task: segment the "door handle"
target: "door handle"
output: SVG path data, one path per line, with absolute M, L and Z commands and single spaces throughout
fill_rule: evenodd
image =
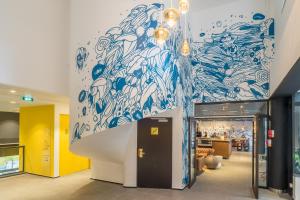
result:
M 142 148 L 138 148 L 138 156 L 139 158 L 143 158 L 145 154 L 144 149 Z

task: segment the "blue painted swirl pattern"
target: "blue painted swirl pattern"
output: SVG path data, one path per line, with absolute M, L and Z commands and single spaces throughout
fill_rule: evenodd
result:
M 258 13 L 253 16 L 254 20 L 260 21 L 251 23 L 239 22 L 230 26 L 220 33 L 212 34 L 208 41 L 201 42 L 194 42 L 191 63 L 193 67 L 194 84 L 193 85 L 193 102 L 215 102 L 228 101 L 251 100 L 266 99 L 269 95 L 269 69 L 274 53 L 274 20 L 271 18 L 263 21 L 264 15 Z M 204 37 L 206 33 L 200 33 L 200 37 Z

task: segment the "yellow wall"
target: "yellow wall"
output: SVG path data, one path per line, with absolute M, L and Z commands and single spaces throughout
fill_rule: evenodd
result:
M 54 173 L 54 109 L 54 105 L 49 105 L 45 106 L 20 107 L 20 144 L 25 146 L 25 172 L 44 176 L 48 176 L 53 177 Z
M 60 166 L 60 176 L 62 176 L 76 172 L 90 168 L 90 163 L 88 158 L 82 157 L 74 154 L 69 150 L 70 138 L 69 125 L 70 127 L 69 120 L 69 115 L 60 115 L 60 162 L 59 160 Z

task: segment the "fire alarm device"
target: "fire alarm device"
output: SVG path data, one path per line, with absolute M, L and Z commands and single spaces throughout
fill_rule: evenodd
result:
M 275 135 L 274 130 L 268 130 L 268 138 L 274 138 Z

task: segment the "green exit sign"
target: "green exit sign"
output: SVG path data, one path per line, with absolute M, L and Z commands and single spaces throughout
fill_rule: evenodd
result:
M 33 97 L 29 95 L 24 95 L 26 96 L 22 96 L 22 100 L 28 102 L 33 102 L 34 101 Z

